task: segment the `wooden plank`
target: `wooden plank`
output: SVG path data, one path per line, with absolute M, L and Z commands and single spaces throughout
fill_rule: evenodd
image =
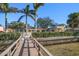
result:
M 30 48 L 30 56 L 38 56 L 38 50 L 37 52 L 36 48 Z
M 31 36 L 31 37 L 39 47 L 40 48 L 49 56 L 53 56 L 50 52 L 39 43 L 36 39 Z M 42 53 L 42 52 L 41 51 L 41 53 Z
M 23 48 L 22 56 L 28 56 L 28 49 L 27 48 Z
M 20 44 L 17 48 L 17 49 L 14 54 L 13 56 L 19 56 L 20 55 L 23 48 L 24 43 L 24 39 L 22 38 L 20 42 Z

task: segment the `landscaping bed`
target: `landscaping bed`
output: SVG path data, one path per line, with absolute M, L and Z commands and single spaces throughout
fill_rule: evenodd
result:
M 0 54 L 6 49 L 16 40 L 20 37 L 20 33 L 11 32 L 5 33 L 6 32 L 1 32 L 0 35 Z
M 45 46 L 45 49 L 46 47 L 49 51 L 50 52 L 54 55 L 57 56 L 79 56 L 79 42 L 77 42 L 73 43 L 61 44 L 53 45 Z

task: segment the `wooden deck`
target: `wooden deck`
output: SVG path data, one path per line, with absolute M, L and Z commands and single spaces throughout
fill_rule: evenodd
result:
M 35 48 L 33 43 L 32 40 L 31 40 L 27 38 L 26 37 L 25 42 L 23 47 L 22 56 L 38 56 L 38 53 L 36 48 Z M 28 43 L 29 43 L 29 44 L 28 45 Z
M 32 37 L 30 33 L 26 34 L 27 33 L 25 33 L 21 34 L 22 35 L 18 38 L 20 39 L 18 39 L 8 48 L 3 52 L 0 54 L 0 56 L 52 56 L 52 54 L 48 52 L 48 50 L 43 47 L 36 39 Z

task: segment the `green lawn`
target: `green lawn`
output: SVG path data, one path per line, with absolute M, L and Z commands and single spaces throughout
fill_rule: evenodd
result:
M 45 46 L 49 51 L 50 52 L 54 55 L 57 56 L 79 56 L 79 42 L 75 42 L 77 43 L 73 43 L 63 44 L 55 45 Z

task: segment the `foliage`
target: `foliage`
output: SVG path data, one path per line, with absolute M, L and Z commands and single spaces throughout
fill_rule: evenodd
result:
M 33 37 L 37 37 L 35 38 L 40 37 L 55 37 L 58 36 L 56 37 L 61 36 L 79 36 L 79 32 L 76 33 L 72 32 L 36 32 L 32 33 Z
M 26 5 L 26 7 L 21 11 L 23 11 L 25 15 L 20 16 L 20 18 L 18 20 L 19 23 L 21 19 L 26 16 L 26 23 L 27 21 L 27 16 L 28 16 L 34 20 L 35 20 L 34 15 L 35 17 L 35 13 L 34 10 L 30 10 L 30 5 Z
M 39 7 L 43 6 L 45 4 L 43 3 L 34 3 L 33 6 L 36 11 L 40 8 Z
M 79 27 L 79 12 L 75 13 L 71 13 L 70 15 L 68 15 L 67 25 L 68 23 L 69 27 L 74 28 Z
M 35 12 L 35 22 L 34 27 L 38 28 L 37 27 L 37 21 L 36 17 L 38 16 L 37 13 L 38 9 L 42 6 L 44 6 L 44 3 L 33 3 L 33 7 Z
M 25 25 L 26 26 L 23 22 L 18 22 L 14 21 L 10 23 L 8 27 L 12 29 L 19 30 L 25 29 Z
M 46 18 L 38 18 L 37 21 L 37 27 L 40 28 L 47 28 L 53 26 L 54 24 L 53 20 L 48 17 Z
M 5 31 L 7 28 L 7 13 L 9 9 L 9 7 L 8 3 L 0 3 L 0 10 L 4 12 L 5 14 Z
M 20 37 L 20 33 L 16 32 L 15 34 L 15 32 L 11 32 L 5 33 L 6 32 L 1 32 L 0 35 L 0 41 L 3 41 L 14 40 L 18 39 Z
M 8 3 L 0 3 L 0 10 L 6 12 L 8 11 Z

